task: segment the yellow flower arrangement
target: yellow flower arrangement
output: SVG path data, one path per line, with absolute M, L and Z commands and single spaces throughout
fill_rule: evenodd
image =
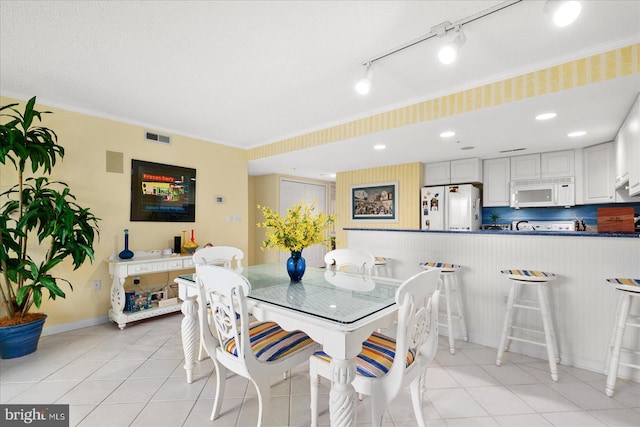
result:
M 317 244 L 322 244 L 330 247 L 330 241 L 327 237 L 325 232 L 335 221 L 335 216 L 322 213 L 314 214 L 315 205 L 308 205 L 304 202 L 300 202 L 287 209 L 286 216 L 282 216 L 267 206 L 258 206 L 262 211 L 265 221 L 257 224 L 258 227 L 268 229 L 266 233 L 266 240 L 263 241 L 261 249 L 270 248 L 275 248 L 285 251 L 301 251 L 305 248 Z

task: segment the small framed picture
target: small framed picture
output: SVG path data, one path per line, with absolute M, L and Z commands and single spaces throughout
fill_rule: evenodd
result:
M 386 183 L 370 184 L 351 187 L 351 206 L 352 220 L 396 221 L 397 215 L 397 198 L 398 182 L 388 182 Z

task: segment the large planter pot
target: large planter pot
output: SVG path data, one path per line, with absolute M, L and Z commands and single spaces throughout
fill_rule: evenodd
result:
M 0 327 L 0 358 L 7 359 L 19 357 L 35 352 L 42 332 L 43 326 L 47 316 L 46 315 L 40 319 L 29 323 L 12 326 L 4 326 Z

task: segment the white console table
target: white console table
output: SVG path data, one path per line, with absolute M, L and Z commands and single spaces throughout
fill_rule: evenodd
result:
M 181 256 L 164 256 L 156 252 L 136 252 L 134 258 L 127 260 L 123 260 L 114 255 L 109 259 L 109 272 L 112 278 L 111 295 L 111 308 L 108 314 L 110 320 L 117 323 L 120 329 L 124 329 L 127 323 L 157 316 L 181 310 L 181 303 L 163 307 L 155 306 L 135 312 L 124 312 L 126 294 L 125 296 L 124 284 L 127 277 L 132 276 L 137 276 L 168 271 L 185 270 L 194 268 L 193 260 L 191 255 Z

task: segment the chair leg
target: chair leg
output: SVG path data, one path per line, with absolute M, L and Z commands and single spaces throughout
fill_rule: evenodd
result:
M 210 419 L 212 421 L 219 417 L 224 397 L 226 382 L 227 372 L 227 368 L 220 363 L 216 363 L 215 355 L 210 357 L 214 360 L 214 364 L 216 373 L 216 393 L 213 407 Z
M 554 381 L 558 381 L 558 376 L 556 360 L 556 356 L 553 349 L 557 346 L 552 343 L 553 338 L 553 331 L 551 323 L 551 319 L 549 313 L 549 307 L 547 304 L 545 296 L 545 283 L 541 283 L 537 288 L 538 297 L 542 318 L 549 365 L 552 379 Z
M 313 360 L 310 364 L 310 399 L 311 421 L 311 427 L 317 427 L 318 421 L 318 404 L 319 384 L 320 382 Z
M 604 374 L 606 375 L 608 374 L 611 357 L 612 352 L 617 328 L 617 321 L 620 314 L 620 309 L 622 306 L 622 299 L 625 297 L 624 293 L 620 293 L 616 307 L 616 310 L 612 330 L 610 336 L 610 340 L 608 345 L 607 350 L 604 368 Z
M 447 325 L 448 332 L 449 350 L 452 355 L 456 354 L 455 353 L 455 346 L 453 326 L 451 306 L 451 302 L 450 281 L 448 277 L 444 275 L 443 280 L 444 286 L 446 307 Z
M 458 273 L 454 271 L 452 278 L 454 282 L 455 304 L 456 302 L 458 316 L 463 339 L 467 343 L 469 340 L 463 309 L 462 299 L 461 294 L 461 290 L 459 284 L 458 277 Z
M 253 380 L 254 385 L 256 389 L 258 396 L 259 407 L 257 427 L 263 426 L 268 424 L 269 419 L 270 397 L 270 382 L 268 376 L 262 380 Z
M 425 427 L 425 424 L 422 412 L 422 398 L 423 394 L 422 393 L 424 385 L 424 378 L 426 374 L 426 370 L 421 376 L 417 378 L 412 382 L 410 387 L 411 391 L 412 404 L 416 421 L 419 427 Z
M 608 397 L 613 397 L 615 386 L 620 359 L 620 355 L 624 331 L 627 321 L 631 297 L 624 291 L 620 300 L 618 315 L 616 319 L 614 344 L 613 345 L 607 377 L 605 392 Z
M 382 427 L 382 422 L 383 416 L 386 409 L 386 404 L 382 401 L 376 401 L 375 397 L 381 395 L 374 393 L 371 397 L 371 425 L 374 427 Z
M 496 360 L 496 365 L 499 366 L 501 365 L 504 352 L 508 350 L 508 338 L 507 338 L 511 331 L 512 323 L 513 310 L 513 306 L 516 296 L 518 286 L 516 283 L 512 283 L 508 298 L 507 305 L 507 311 L 506 311 L 504 323 Z

